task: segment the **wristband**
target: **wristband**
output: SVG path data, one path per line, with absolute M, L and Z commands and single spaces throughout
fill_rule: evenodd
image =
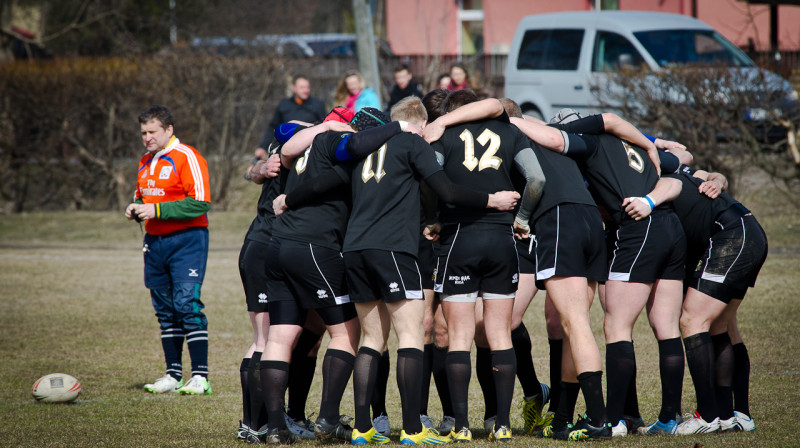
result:
M 650 195 L 646 195 L 644 198 L 644 199 L 649 205 L 652 211 L 655 207 L 654 201 L 648 196 Z

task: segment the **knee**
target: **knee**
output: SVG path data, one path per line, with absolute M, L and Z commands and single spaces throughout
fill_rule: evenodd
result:
M 561 319 L 557 312 L 553 309 L 554 310 L 545 312 L 546 329 L 549 339 L 558 339 L 563 336 L 562 323 Z
M 447 347 L 449 344 L 449 338 L 448 331 L 446 326 L 439 325 L 435 325 L 434 330 L 434 342 L 437 347 Z

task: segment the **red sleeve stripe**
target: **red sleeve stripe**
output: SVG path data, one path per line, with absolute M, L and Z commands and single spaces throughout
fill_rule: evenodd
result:
M 190 149 L 181 144 L 175 148 L 181 153 L 184 154 L 189 165 L 194 181 L 194 185 L 195 195 L 194 199 L 206 202 L 204 181 L 201 169 L 194 152 Z

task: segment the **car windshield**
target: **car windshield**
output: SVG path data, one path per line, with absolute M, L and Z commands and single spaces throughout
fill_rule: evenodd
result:
M 707 66 L 715 66 L 720 65 L 741 67 L 754 65 L 753 61 L 739 49 L 715 31 L 711 30 L 694 30 L 659 30 L 635 32 L 635 36 L 661 67 L 678 64 L 685 64 Z

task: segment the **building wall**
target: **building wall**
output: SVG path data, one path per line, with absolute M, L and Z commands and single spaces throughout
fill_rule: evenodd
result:
M 395 54 L 457 54 L 458 4 L 455 0 L 386 0 L 387 38 Z M 751 38 L 757 50 L 769 50 L 769 6 L 751 5 L 739 0 L 696 0 L 698 18 L 713 27 L 739 47 L 746 47 Z M 593 0 L 564 0 L 547 2 L 528 0 L 484 0 L 484 48 L 487 53 L 506 54 L 519 20 L 526 15 L 553 12 L 591 10 L 594 4 Z M 800 50 L 800 6 L 778 6 L 779 49 L 786 51 Z M 642 10 L 692 15 L 692 0 L 619 0 L 619 9 L 624 10 Z

